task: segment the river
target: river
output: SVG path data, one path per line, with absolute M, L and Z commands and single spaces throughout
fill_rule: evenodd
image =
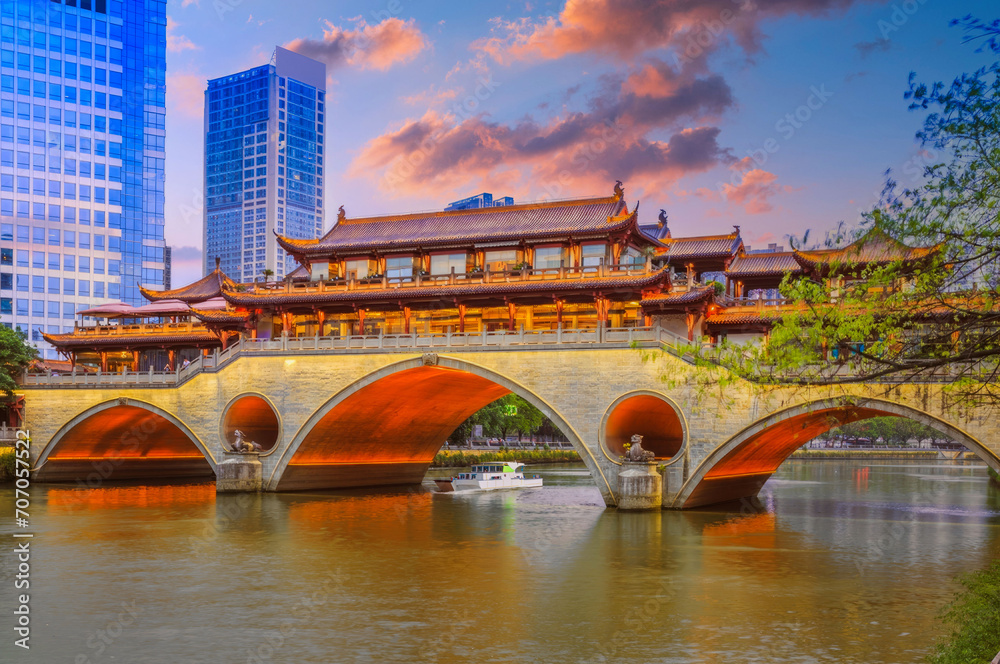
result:
M 535 467 L 547 486 L 518 492 L 434 494 L 428 480 L 424 489 L 216 496 L 213 484 L 107 486 L 90 490 L 54 485 L 32 487 L 30 591 L 31 651 L 13 647 L 13 546 L 3 546 L 1 661 L 46 663 L 441 662 L 637 662 L 688 663 L 807 662 L 910 663 L 920 661 L 944 629 L 936 616 L 956 591 L 955 575 L 984 567 L 1000 554 L 1000 493 L 988 490 L 985 465 L 948 462 L 800 460 L 786 462 L 761 492 L 759 508 L 625 514 L 606 509 L 582 465 Z M 13 491 L 0 489 L 4 514 L 12 513 Z M 11 543 L 10 518 L 4 518 L 4 537 Z

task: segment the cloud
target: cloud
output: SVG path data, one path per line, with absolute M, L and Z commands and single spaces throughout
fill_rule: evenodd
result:
M 187 38 L 182 35 L 176 33 L 176 29 L 180 24 L 176 23 L 172 18 L 168 17 L 166 29 L 167 47 L 167 52 L 178 53 L 187 50 L 196 50 L 200 48 Z
M 458 89 L 451 88 L 445 89 L 440 89 L 433 85 L 428 89 L 412 95 L 401 97 L 400 100 L 407 105 L 413 105 L 436 106 L 452 100 L 456 98 L 458 94 Z
M 876 52 L 886 52 L 891 48 L 892 42 L 887 38 L 883 37 L 869 42 L 862 41 L 854 44 L 854 48 L 857 49 L 862 58 L 866 58 L 870 55 Z
M 624 75 L 606 77 L 599 92 L 587 103 L 589 108 L 540 121 L 529 115 L 512 124 L 494 122 L 484 115 L 460 117 L 462 109 L 457 106 L 451 114 L 430 110 L 418 119 L 411 119 L 367 143 L 351 163 L 348 175 L 375 179 L 389 195 L 436 195 L 442 197 L 480 186 L 516 188 L 516 195 L 567 195 L 605 189 L 616 179 L 633 182 L 638 188 L 664 187 L 691 172 L 701 172 L 734 159 L 718 143 L 719 129 L 704 123 L 733 104 L 730 88 L 718 76 L 699 77 L 673 70 L 662 62 L 649 61 L 639 69 Z M 645 89 L 634 77 L 651 77 L 650 68 L 671 84 L 666 88 Z
M 754 215 L 769 212 L 774 208 L 769 199 L 782 191 L 787 192 L 793 190 L 788 186 L 782 186 L 778 184 L 776 175 L 761 169 L 752 169 L 743 172 L 740 182 L 735 184 L 724 183 L 722 187 L 722 194 L 729 203 L 742 206 L 747 214 Z
M 198 74 L 179 72 L 167 75 L 167 101 L 170 111 L 192 118 L 202 118 L 204 113 L 204 92 L 207 86 L 207 81 L 205 77 Z
M 362 19 L 356 19 L 355 29 L 345 29 L 327 21 L 323 39 L 297 39 L 287 44 L 286 48 L 315 59 L 325 62 L 331 70 L 347 66 L 384 71 L 396 64 L 404 64 L 413 60 L 418 54 L 429 46 L 429 41 L 416 25 L 413 19 L 405 21 L 392 17 L 370 26 Z
M 493 34 L 474 43 L 474 48 L 488 54 L 497 62 L 506 64 L 516 60 L 556 59 L 573 54 L 595 52 L 627 60 L 648 51 L 661 48 L 672 48 L 682 54 L 693 46 L 698 52 L 697 57 L 723 43 L 731 36 L 749 53 L 760 49 L 762 37 L 759 25 L 763 19 L 792 14 L 815 15 L 849 7 L 864 0 L 748 0 L 741 2 L 728 0 L 569 0 L 558 15 L 536 20 L 525 18 L 495 22 Z

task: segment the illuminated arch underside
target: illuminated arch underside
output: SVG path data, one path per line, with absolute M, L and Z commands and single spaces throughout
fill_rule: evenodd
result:
M 140 407 L 125 405 L 119 405 L 99 411 L 79 422 L 61 436 L 36 474 L 37 481 L 58 482 L 94 479 L 110 480 L 191 477 L 209 477 L 214 474 L 211 465 L 189 436 L 174 423 L 162 416 Z
M 335 405 L 304 436 L 278 483 L 278 491 L 417 483 L 421 481 L 430 463 L 447 438 L 464 420 L 483 407 L 508 393 L 507 388 L 475 374 L 438 366 L 422 366 L 391 374 L 357 390 Z
M 755 496 L 762 486 L 785 460 L 797 449 L 810 440 L 829 430 L 851 422 L 877 417 L 900 416 L 895 413 L 869 408 L 847 408 L 842 407 L 824 409 L 797 415 L 781 421 L 751 436 L 739 446 L 717 462 L 694 489 L 682 506 L 686 508 L 715 504 Z

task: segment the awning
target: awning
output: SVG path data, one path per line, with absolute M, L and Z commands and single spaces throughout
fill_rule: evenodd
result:
M 166 299 L 152 302 L 142 306 L 132 308 L 131 314 L 136 317 L 149 317 L 164 316 L 190 313 L 190 306 L 186 303 L 182 301 L 174 299 Z
M 77 312 L 77 315 L 104 318 L 115 318 L 127 316 L 134 312 L 134 307 L 125 303 L 109 303 Z

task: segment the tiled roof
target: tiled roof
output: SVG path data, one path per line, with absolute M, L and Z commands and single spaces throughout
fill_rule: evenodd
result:
M 926 247 L 912 248 L 890 237 L 877 228 L 873 228 L 861 238 L 843 248 L 809 251 L 794 251 L 794 258 L 805 268 L 830 268 L 838 265 L 861 266 L 873 264 L 886 264 L 898 261 L 906 262 L 919 260 L 928 257 L 937 251 L 939 247 Z
M 711 298 L 715 290 L 713 286 L 700 286 L 685 292 L 671 293 L 641 299 L 641 305 L 645 306 L 650 305 L 675 305 L 696 303 L 706 301 Z
M 451 285 L 438 284 L 418 287 L 319 291 L 315 290 L 275 290 L 256 293 L 252 292 L 223 291 L 225 298 L 236 306 L 252 306 L 306 303 L 354 303 L 442 298 L 505 296 L 542 292 L 555 294 L 570 291 L 594 291 L 627 288 L 635 289 L 669 283 L 669 273 L 666 268 L 648 274 L 627 276 L 609 276 L 596 278 L 478 283 L 462 283 Z
M 770 252 L 772 253 L 748 254 L 738 256 L 732 263 L 726 273 L 729 277 L 740 278 L 773 275 L 782 275 L 786 273 L 802 274 L 802 267 L 795 258 L 793 252 Z
M 158 334 L 119 334 L 99 335 L 90 333 L 81 335 L 73 334 L 43 334 L 45 341 L 59 348 L 108 346 L 112 347 L 176 345 L 181 344 L 218 343 L 220 338 L 206 330 L 195 331 L 175 331 Z
M 749 324 L 770 324 L 781 316 L 776 312 L 771 313 L 765 312 L 734 312 L 728 313 L 724 311 L 719 313 L 711 315 L 706 318 L 706 323 L 711 324 L 724 324 L 728 325 Z
M 192 309 L 191 312 L 194 316 L 206 323 L 213 324 L 238 324 L 244 322 L 250 318 L 250 312 L 246 311 L 216 310 L 209 311 L 196 309 Z
M 739 232 L 726 235 L 672 238 L 668 238 L 661 240 L 667 247 L 660 255 L 666 255 L 668 262 L 673 262 L 701 258 L 721 258 L 735 256 L 743 245 Z
M 343 218 L 325 235 L 318 240 L 295 239 L 277 236 L 278 244 L 291 253 L 306 256 L 329 255 L 372 248 L 381 250 L 413 246 L 427 247 L 465 242 L 533 239 L 590 233 L 603 233 L 626 228 L 635 223 L 635 213 L 629 214 L 624 200 L 616 196 L 611 197 L 506 206 L 467 210 L 445 211 L 349 219 Z
M 190 304 L 204 301 L 220 295 L 224 286 L 230 288 L 234 287 L 235 283 L 218 268 L 196 282 L 180 288 L 163 291 L 155 291 L 140 287 L 141 294 L 151 302 L 169 299 L 176 299 Z

